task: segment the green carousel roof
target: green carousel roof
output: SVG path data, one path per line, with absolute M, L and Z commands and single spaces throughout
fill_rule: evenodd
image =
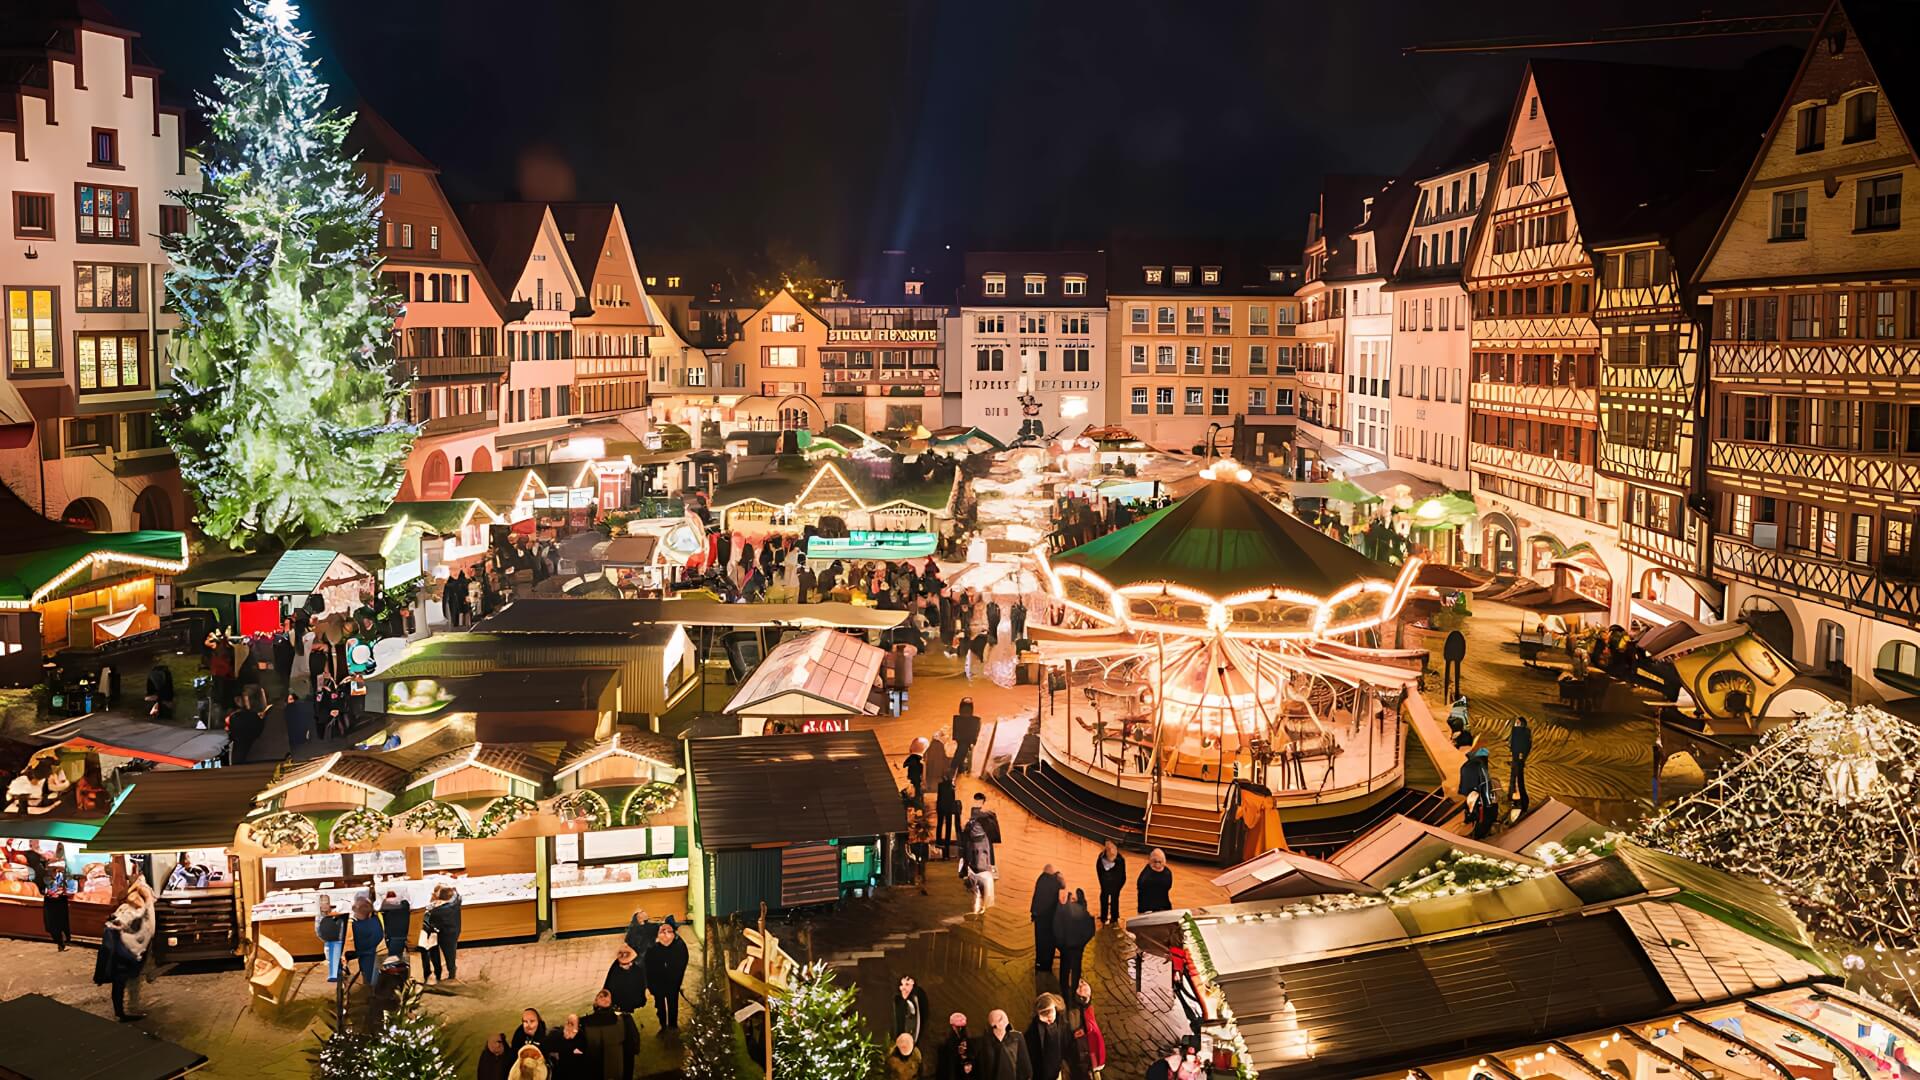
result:
M 1218 595 L 1272 586 L 1324 598 L 1362 579 L 1394 581 L 1397 573 L 1281 510 L 1244 485 L 1215 480 L 1179 502 L 1126 527 L 1057 556 L 1053 562 L 1079 565 L 1096 572 L 1116 587 L 1147 582 L 1171 582 Z

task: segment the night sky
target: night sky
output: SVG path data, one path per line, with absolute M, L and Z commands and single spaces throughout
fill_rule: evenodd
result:
M 699 251 L 740 263 L 772 253 L 807 252 L 831 271 L 854 273 L 862 255 L 888 247 L 1103 246 L 1110 233 L 1273 238 L 1297 247 L 1323 171 L 1399 173 L 1443 130 L 1509 110 L 1525 55 L 1402 56 L 1406 44 L 1536 33 L 1563 34 L 1686 17 L 1662 0 L 1582 5 L 1366 0 L 1313 5 L 1298 2 L 886 0 L 778 4 L 644 0 L 309 0 L 301 17 L 336 95 L 361 94 L 440 167 L 455 199 L 533 197 L 619 200 L 640 250 Z M 204 0 L 106 0 L 134 28 L 176 92 L 207 87 L 233 22 L 229 4 Z M 1580 50 L 1593 59 L 1728 64 L 1793 37 Z M 1724 16 L 1818 10 L 1820 0 L 1736 0 L 1712 12 Z

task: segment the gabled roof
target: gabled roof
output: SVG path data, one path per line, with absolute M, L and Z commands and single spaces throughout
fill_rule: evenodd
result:
M 1374 241 L 1374 269 L 1361 277 L 1389 277 L 1393 273 L 1395 256 L 1401 249 L 1418 200 L 1418 186 L 1406 179 L 1396 179 L 1389 182 L 1373 196 L 1371 210 L 1351 231 L 1350 236 L 1370 234 Z
M 1249 589 L 1275 587 L 1325 598 L 1362 579 L 1393 582 L 1396 571 L 1367 557 L 1279 509 L 1245 485 L 1223 480 L 1208 483 L 1184 500 L 1128 526 L 1053 558 L 1056 563 L 1078 564 L 1096 572 L 1114 587 L 1147 582 L 1174 582 L 1221 596 Z
M 1779 52 L 1769 52 L 1735 72 L 1579 60 L 1537 59 L 1529 65 L 1584 241 L 1593 249 L 1623 242 L 1658 239 L 1666 242 L 1684 281 L 1688 279 L 1762 144 L 1768 118 L 1786 91 L 1789 69 Z M 1621 124 L 1621 116 L 1635 116 L 1634 124 Z M 1516 100 L 1515 119 L 1526 102 Z
M 506 520 L 484 500 L 476 496 L 438 500 L 396 501 L 380 514 L 368 520 L 367 525 L 389 526 L 406 521 L 417 524 L 431 534 L 444 536 L 456 532 L 475 519 L 484 524 L 506 524 Z
M 540 479 L 545 487 L 550 491 L 555 488 L 571 489 L 583 487 L 593 487 L 597 485 L 592 461 L 584 460 L 554 461 L 529 467 Z
M 557 782 L 598 761 L 611 757 L 620 757 L 643 763 L 663 766 L 679 770 L 683 769 L 683 758 L 678 740 L 652 732 L 630 728 L 618 730 L 608 740 L 570 744 L 560 756 L 554 778 Z
M 439 169 L 409 142 L 378 112 L 363 98 L 357 98 L 352 106 L 354 120 L 344 141 L 344 149 L 364 162 L 400 165 L 436 173 Z
M 561 262 L 557 269 L 567 283 L 577 307 L 586 299 L 587 291 L 581 284 L 581 277 L 547 205 L 536 202 L 491 202 L 462 204 L 457 213 L 480 260 L 503 294 L 510 300 L 530 261 L 535 246 L 543 231 L 550 231 Z M 561 277 L 548 281 L 549 286 L 560 284 Z
M 838 630 L 820 629 L 782 642 L 769 652 L 722 711 L 750 716 L 839 716 L 872 712 L 868 702 L 875 678 L 886 658 L 886 651 Z
M 286 767 L 276 780 L 257 795 L 256 801 L 262 803 L 304 784 L 323 779 L 331 779 L 377 794 L 392 796 L 399 794 L 406 784 L 405 771 L 369 755 L 336 752 L 330 755 Z
M 616 203 L 548 203 L 583 287 L 590 297 L 603 249 L 618 214 Z M 621 244 L 630 248 L 623 234 L 620 239 Z
M 873 730 L 841 732 L 696 739 L 687 743 L 697 841 L 709 850 L 875 836 L 905 831 L 906 817 L 892 772 Z
M 546 495 L 547 486 L 539 474 L 531 466 L 490 472 L 469 472 L 462 475 L 455 487 L 455 494 L 460 499 L 477 499 L 486 502 L 489 507 L 501 507 L 510 509 L 521 501 Z
M 440 756 L 419 767 L 406 781 L 407 788 L 419 787 L 471 766 L 507 778 L 542 786 L 552 778 L 553 768 L 551 762 L 520 747 L 502 744 L 475 743 L 468 747 Z
M 255 809 L 255 795 L 276 771 L 276 764 L 254 764 L 211 769 L 156 770 L 140 773 L 96 836 L 87 842 L 87 850 L 98 853 L 143 853 L 233 846 L 239 824 Z

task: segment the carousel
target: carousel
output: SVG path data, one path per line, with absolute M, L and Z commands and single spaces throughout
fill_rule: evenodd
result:
M 1041 754 L 1047 766 L 1098 797 L 1144 810 L 1146 844 L 1197 855 L 1226 855 L 1231 818 L 1268 829 L 1358 813 L 1390 798 L 1403 787 L 1405 730 L 1401 707 L 1424 667 L 1423 653 L 1377 647 L 1376 631 L 1392 625 L 1421 569 L 1417 558 L 1397 570 L 1368 558 L 1286 513 L 1249 487 L 1250 473 L 1229 461 L 1203 471 L 1204 486 L 1179 503 L 1080 547 L 1049 557 L 1042 547 L 1033 553 L 1060 615 L 1053 625 L 1034 628 L 1034 652 L 1048 671 L 1051 706 L 1041 708 Z

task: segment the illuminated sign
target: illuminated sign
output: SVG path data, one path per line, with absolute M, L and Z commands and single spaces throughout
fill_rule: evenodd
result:
M 939 341 L 939 331 L 934 329 L 858 328 L 829 328 L 827 339 L 829 343 L 844 342 L 917 343 L 933 344 Z

